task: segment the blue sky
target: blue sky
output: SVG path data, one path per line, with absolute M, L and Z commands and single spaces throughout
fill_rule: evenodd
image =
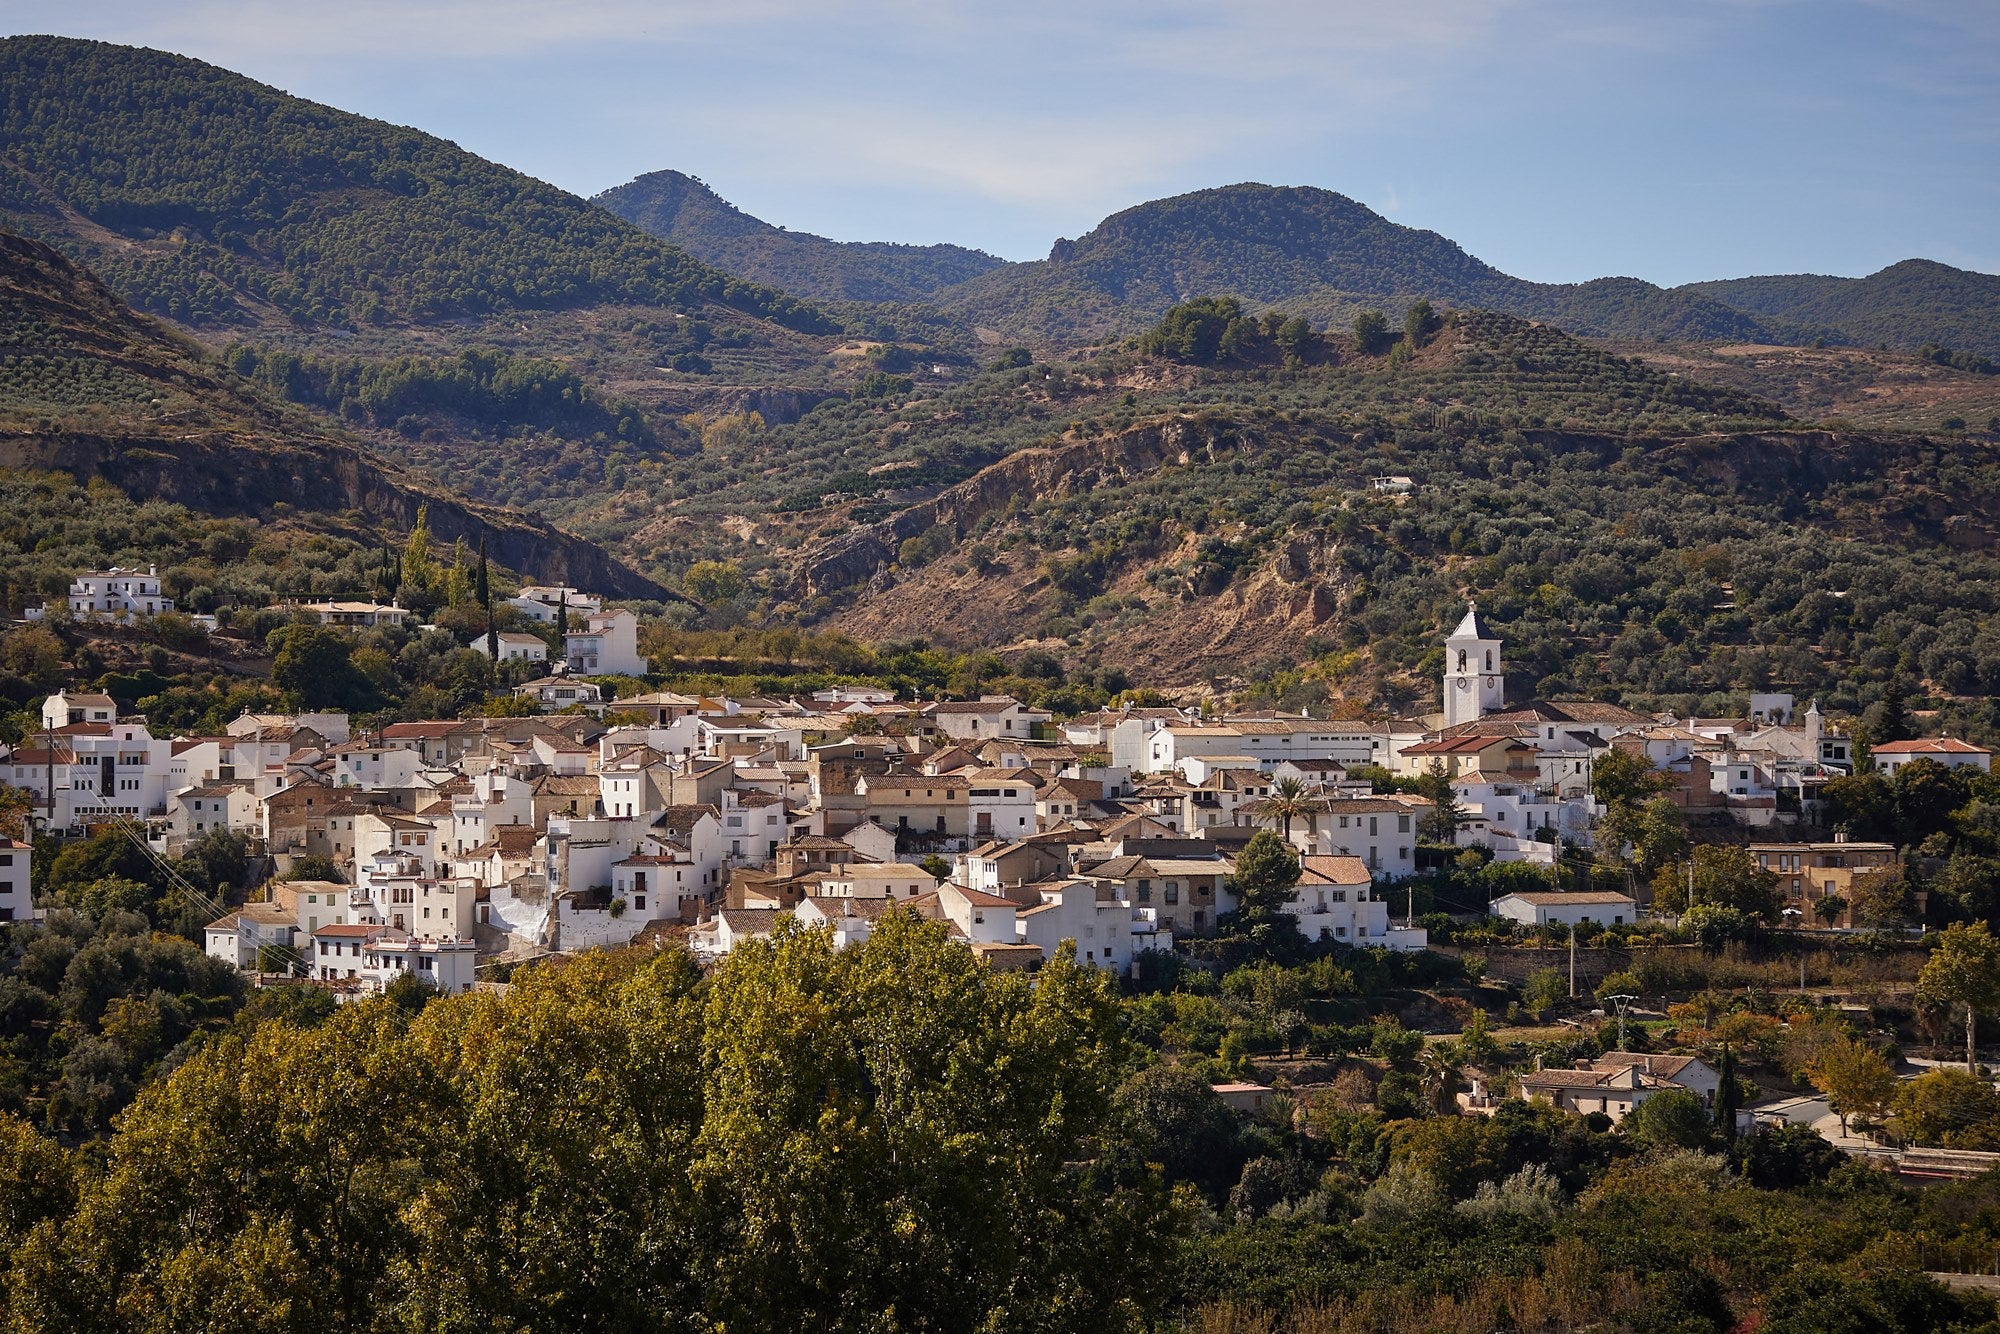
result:
M 1769 272 L 1866 273 L 1911 255 L 2000 272 L 2000 5 L 1981 0 L 1709 0 L 1620 4 L 1597 0 L 1227 0 L 1010 0 L 997 4 L 828 0 L 8 0 L 0 26 L 155 46 L 215 62 L 317 101 L 421 128 L 584 195 L 665 166 L 698 174 L 729 200 L 769 221 L 846 240 L 954 241 L 1020 260 L 1145 199 L 1241 180 L 1322 186 L 1356 197 L 1401 223 L 1439 231 L 1512 274 L 1553 282 L 1624 273 L 1664 283 Z

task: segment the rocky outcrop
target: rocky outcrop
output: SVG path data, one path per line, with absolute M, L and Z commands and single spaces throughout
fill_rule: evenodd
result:
M 82 479 L 101 478 L 137 499 L 164 499 L 210 514 L 268 514 L 279 501 L 303 512 L 350 513 L 369 526 L 401 532 L 413 527 L 419 506 L 426 506 L 433 536 L 448 543 L 461 537 L 475 545 L 483 535 L 492 560 L 540 582 L 565 583 L 616 597 L 669 598 L 677 596 L 609 556 L 603 549 L 514 511 L 468 500 L 427 484 L 357 446 L 340 441 L 247 442 L 223 433 L 170 437 L 0 433 L 0 467 L 62 471 Z
M 868 581 L 896 559 L 900 544 L 942 525 L 964 534 L 984 515 L 1004 510 L 1013 500 L 1068 494 L 1170 467 L 1213 458 L 1219 443 L 1208 428 L 1187 417 L 1141 424 L 1109 436 L 1019 451 L 931 498 L 879 522 L 855 529 L 807 554 L 798 567 L 794 592 L 800 599 L 821 596 Z

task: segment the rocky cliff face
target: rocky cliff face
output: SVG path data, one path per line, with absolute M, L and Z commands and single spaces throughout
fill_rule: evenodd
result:
M 64 471 L 80 479 L 101 478 L 137 499 L 164 499 L 212 514 L 264 514 L 281 502 L 303 512 L 350 512 L 370 525 L 394 532 L 407 531 L 424 505 L 434 537 L 448 544 L 461 537 L 475 546 L 483 535 L 491 558 L 540 582 L 565 583 L 617 597 L 659 598 L 675 596 L 597 547 L 516 512 L 471 501 L 426 485 L 355 446 L 323 440 L 296 444 L 261 442 L 253 448 L 225 435 L 195 435 L 173 438 L 0 432 L 0 467 Z

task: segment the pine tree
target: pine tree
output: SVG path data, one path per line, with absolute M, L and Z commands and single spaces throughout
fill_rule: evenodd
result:
M 556 633 L 559 638 L 566 636 L 569 630 L 569 615 L 566 590 L 560 596 L 556 624 Z

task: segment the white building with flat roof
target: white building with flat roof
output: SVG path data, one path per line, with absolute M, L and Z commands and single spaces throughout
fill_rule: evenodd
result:
M 625 608 L 614 608 L 608 611 L 589 613 L 581 627 L 565 634 L 565 657 L 570 671 L 582 675 L 645 675 L 647 665 L 637 646 L 638 617 Z
M 107 620 L 130 625 L 140 615 L 150 616 L 175 610 L 174 600 L 163 595 L 156 566 L 150 566 L 144 571 L 119 567 L 77 575 L 70 586 L 68 598 L 72 618 L 80 620 Z

